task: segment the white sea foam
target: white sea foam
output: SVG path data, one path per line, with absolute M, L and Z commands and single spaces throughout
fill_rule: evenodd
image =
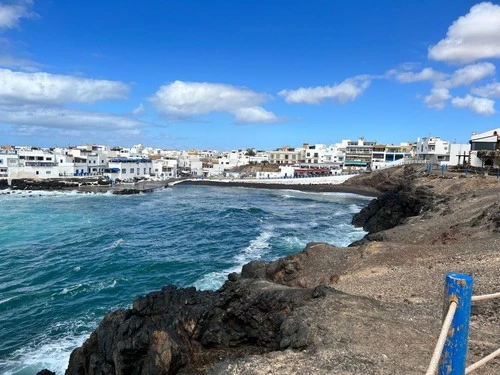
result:
M 104 248 L 104 250 L 113 250 L 119 248 L 124 242 L 125 241 L 121 238 L 115 241 L 110 245 Z
M 114 279 L 110 282 L 100 282 L 95 284 L 91 286 L 91 290 L 96 291 L 94 292 L 99 292 L 102 290 L 116 287 L 117 281 L 118 280 Z
M 300 237 L 294 236 L 285 236 L 287 237 L 283 237 L 282 240 L 285 246 L 292 249 L 297 248 L 303 248 L 308 243 L 305 241 L 303 241 L 298 238 Z
M 260 259 L 262 256 L 270 246 L 269 244 L 269 240 L 273 235 L 271 231 L 265 231 L 260 232 L 259 236 L 253 240 L 251 240 L 249 245 L 240 253 L 235 256 L 235 260 L 237 261 L 240 266 L 242 266 L 252 260 Z
M 69 357 L 71 353 L 76 347 L 81 346 L 90 334 L 91 329 L 89 326 L 89 331 L 84 333 L 75 333 L 73 328 L 79 324 L 61 324 L 66 332 L 61 337 L 54 337 L 48 332 L 44 333 L 41 337 L 36 339 L 36 344 L 30 345 L 19 349 L 6 358 L 0 360 L 0 369 L 4 375 L 32 375 L 45 368 L 49 369 L 57 374 L 64 374 L 66 368 L 69 362 Z M 81 324 L 88 327 L 88 324 Z M 58 329 L 56 326 L 51 329 Z
M 60 292 L 57 294 L 63 295 L 76 291 L 81 288 L 82 288 L 83 284 L 79 283 L 81 284 L 73 285 L 75 286 L 66 287 Z
M 113 288 L 117 285 L 118 279 L 113 279 L 103 282 L 95 282 L 83 284 L 81 283 L 63 288 L 60 292 L 52 294 L 52 297 L 59 295 L 64 295 L 68 294 L 73 296 L 79 293 L 89 291 L 89 290 L 97 293 L 105 289 Z
M 220 288 L 226 279 L 228 274 L 234 272 L 241 272 L 242 266 L 251 261 L 261 259 L 264 254 L 266 253 L 270 246 L 269 241 L 273 234 L 271 230 L 262 230 L 256 239 L 251 240 L 249 245 L 243 249 L 240 253 L 235 255 L 233 259 L 234 259 L 235 264 L 231 267 L 221 271 L 208 273 L 203 276 L 192 285 L 201 290 L 214 290 Z
M 355 204 L 350 204 L 348 207 L 349 212 L 352 213 L 357 213 L 361 211 L 362 207 L 362 206 Z
M 15 296 L 13 297 L 8 298 L 1 300 L 0 299 L 0 304 L 2 304 L 6 303 L 15 298 Z

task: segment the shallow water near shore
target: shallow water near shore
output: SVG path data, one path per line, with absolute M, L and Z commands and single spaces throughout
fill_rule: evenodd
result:
M 85 194 L 74 192 L 0 192 L 0 320 L 0 374 L 33 374 L 46 367 L 62 375 L 72 350 L 83 342 L 106 313 L 118 308 L 128 308 L 136 297 L 172 283 L 180 287 L 194 286 L 200 289 L 215 289 L 221 286 L 230 272 L 240 271 L 243 264 L 256 259 L 269 261 L 299 251 L 310 241 L 326 242 L 343 247 L 363 236 L 365 232 L 350 225 L 351 217 L 368 203 L 370 198 L 342 193 L 314 193 L 286 190 L 184 186 L 179 186 L 144 194 L 125 196 L 106 194 Z

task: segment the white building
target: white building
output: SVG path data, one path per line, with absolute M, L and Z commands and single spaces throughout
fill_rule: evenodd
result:
M 154 176 L 157 178 L 162 179 L 174 178 L 178 176 L 177 171 L 178 161 L 175 159 L 159 159 L 155 160 L 152 160 Z
M 48 149 L 32 148 L 24 148 L 24 147 L 17 150 L 18 160 L 17 166 L 9 166 L 8 171 L 8 177 L 13 179 L 22 178 L 30 178 L 34 179 L 41 178 L 41 179 L 58 177 L 59 173 L 54 156 Z
M 471 144 L 459 144 L 451 143 L 450 146 L 450 152 L 449 165 L 454 166 L 464 166 L 468 165 L 470 154 Z
M 470 159 L 470 165 L 476 167 L 488 167 L 496 165 L 495 159 L 498 158 L 500 149 L 500 128 L 496 128 L 479 134 L 473 132 L 470 141 L 471 146 Z
M 109 160 L 108 167 L 105 172 L 105 175 L 112 181 L 118 179 L 122 181 L 132 181 L 136 179 L 147 178 L 151 177 L 154 173 L 152 160 L 147 158 L 125 158 L 114 158 Z
M 284 146 L 280 148 L 273 151 L 270 151 L 270 155 L 269 162 L 273 164 L 294 164 L 306 161 L 305 160 L 305 152 L 304 148 L 292 148 L 288 146 Z
M 417 139 L 416 152 L 416 156 L 417 160 L 425 161 L 431 163 L 448 164 L 449 160 L 450 150 L 449 146 L 450 146 L 449 142 L 443 140 L 439 137 L 425 137 L 421 139 Z
M 283 178 L 292 178 L 294 177 L 294 173 L 296 168 L 292 166 L 288 166 L 284 165 L 286 166 L 279 166 L 280 171 L 278 172 L 256 172 L 256 178 L 259 179 L 264 179 Z
M 18 166 L 18 156 L 13 149 L 1 149 L 0 152 L 0 178 L 4 178 L 8 177 L 9 173 L 9 168 Z
M 372 170 L 388 168 L 404 164 L 405 160 L 413 159 L 415 155 L 415 149 L 416 145 L 414 143 L 406 142 L 402 142 L 398 145 L 377 145 L 373 146 L 372 161 L 371 166 Z
M 348 167 L 356 169 L 366 167 L 370 165 L 372 161 L 373 148 L 377 143 L 373 141 L 366 141 L 365 138 L 360 138 L 356 141 L 349 141 L 347 142 L 345 159 L 344 163 L 344 167 Z

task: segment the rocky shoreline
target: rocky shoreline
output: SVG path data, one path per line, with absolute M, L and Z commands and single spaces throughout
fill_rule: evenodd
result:
M 370 232 L 364 239 L 347 248 L 338 248 L 322 243 L 310 243 L 302 252 L 268 263 L 254 261 L 244 266 L 241 274 L 230 274 L 225 284 L 217 291 L 204 292 L 167 286 L 134 301 L 132 308 L 109 313 L 86 342 L 72 353 L 66 374 L 398 374 L 421 374 L 426 370 L 441 324 L 443 279 L 446 272 L 464 272 L 475 276 L 475 294 L 500 292 L 500 205 L 497 201 L 500 183 L 493 177 L 452 175 L 442 178 L 411 167 L 404 167 L 352 178 L 343 185 L 346 190 L 366 186 L 377 191 L 380 198 L 371 202 L 352 222 Z M 500 302 L 488 302 L 474 307 L 471 323 L 469 358 L 475 360 L 497 349 L 500 344 Z M 481 372 L 488 375 L 500 373 L 500 360 L 494 360 Z
M 19 191 L 77 191 L 83 193 L 104 193 L 111 192 L 112 194 L 127 195 L 152 192 L 154 190 L 167 187 L 170 180 L 160 181 L 141 181 L 131 184 L 120 184 L 110 185 L 108 180 L 100 179 L 90 179 L 86 180 L 76 179 L 47 179 L 43 180 L 39 179 L 12 179 L 9 184 L 7 179 L 0 179 L 0 190 Z

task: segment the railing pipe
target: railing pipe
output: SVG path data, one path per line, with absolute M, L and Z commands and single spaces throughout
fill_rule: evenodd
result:
M 470 315 L 471 302 L 473 282 L 473 278 L 469 275 L 454 273 L 449 273 L 446 275 L 445 298 L 445 311 L 447 311 L 451 302 L 457 302 L 457 309 L 453 319 L 441 357 L 439 364 L 438 375 L 465 375 Z

